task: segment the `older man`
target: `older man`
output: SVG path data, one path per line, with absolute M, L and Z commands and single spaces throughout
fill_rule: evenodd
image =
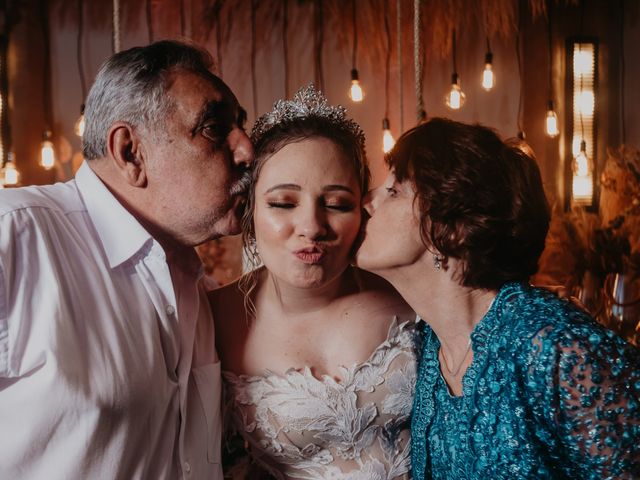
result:
M 209 308 L 201 284 L 202 268 L 192 246 L 240 230 L 238 217 L 247 183 L 243 173 L 254 155 L 242 127 L 245 115 L 229 88 L 210 72 L 211 60 L 206 52 L 184 43 L 165 41 L 115 54 L 100 70 L 86 102 L 85 162 L 70 183 L 0 192 L 0 479 L 104 479 L 223 478 L 220 466 L 220 375 Z

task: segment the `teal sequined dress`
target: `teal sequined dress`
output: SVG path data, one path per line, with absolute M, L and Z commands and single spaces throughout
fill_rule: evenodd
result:
M 604 328 L 570 304 L 543 290 L 512 283 L 501 289 L 488 312 L 471 334 L 474 358 L 463 379 L 463 395 L 458 397 L 451 396 L 440 372 L 438 357 L 439 341 L 431 329 L 426 327 L 422 357 L 420 361 L 412 422 L 412 463 L 414 479 L 579 479 L 640 478 L 640 351 Z

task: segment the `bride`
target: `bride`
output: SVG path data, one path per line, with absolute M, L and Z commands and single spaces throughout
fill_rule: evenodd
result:
M 311 86 L 298 92 L 292 101 L 280 101 L 255 124 L 251 137 L 256 147 L 252 189 L 245 219 L 244 238 L 249 251 L 264 264 L 235 283 L 209 293 L 214 316 L 217 347 L 223 371 L 228 418 L 247 442 L 253 462 L 277 479 L 409 479 L 410 456 L 409 425 L 414 385 L 418 333 L 413 312 L 384 280 L 350 266 L 354 244 L 360 231 L 363 194 L 367 192 L 369 176 L 364 147 L 364 136 L 358 124 L 346 118 L 344 108 L 327 104 L 325 97 Z

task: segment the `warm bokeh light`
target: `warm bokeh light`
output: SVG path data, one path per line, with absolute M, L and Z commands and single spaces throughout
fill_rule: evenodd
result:
M 559 133 L 558 124 L 558 120 L 557 115 L 553 109 L 547 111 L 545 124 L 545 128 L 546 134 L 550 137 L 556 137 Z
M 19 173 L 15 166 L 15 165 L 12 161 L 8 161 L 5 165 L 3 172 L 3 182 L 5 186 L 14 186 L 18 184 L 19 180 Z
M 465 94 L 461 91 L 460 87 L 457 83 L 453 83 L 450 91 L 446 98 L 446 105 L 450 108 L 456 110 L 461 108 L 464 103 L 465 99 Z
M 389 153 L 392 149 L 395 144 L 395 140 L 390 130 L 386 128 L 383 132 L 383 152 L 385 153 Z
M 485 68 L 483 72 L 482 82 L 482 86 L 486 91 L 490 91 L 493 88 L 495 80 L 494 77 L 494 73 L 492 69 L 492 63 L 486 63 Z
M 54 167 L 55 163 L 55 156 L 53 143 L 49 140 L 44 140 L 41 146 L 40 164 L 44 169 L 49 170 Z
M 362 89 L 358 80 L 352 80 L 352 83 L 350 89 L 349 96 L 352 101 L 356 102 L 360 102 L 364 99 L 364 94 Z

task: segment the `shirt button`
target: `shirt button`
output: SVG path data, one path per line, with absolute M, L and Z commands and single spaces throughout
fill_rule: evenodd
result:
M 167 305 L 165 308 L 165 310 L 166 314 L 170 316 L 174 315 L 175 311 L 175 308 L 171 305 Z
M 191 471 L 191 466 L 189 462 L 185 462 L 184 465 L 184 469 L 187 474 L 189 474 Z

